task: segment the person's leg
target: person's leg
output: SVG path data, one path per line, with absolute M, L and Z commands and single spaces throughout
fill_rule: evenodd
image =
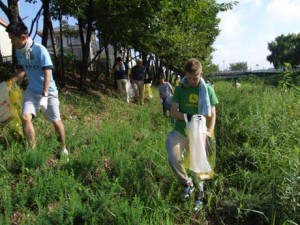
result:
M 166 116 L 167 114 L 166 115 L 167 111 L 167 108 L 166 107 L 167 103 L 166 98 L 162 98 L 163 103 L 162 101 L 163 109 L 163 115 Z
M 127 79 L 122 79 L 122 92 L 125 98 L 126 102 L 130 103 L 129 102 L 129 93 L 128 88 Z
M 135 99 L 137 102 L 139 98 L 139 94 L 138 81 L 134 80 L 132 80 L 132 87 L 134 91 Z
M 65 131 L 64 126 L 61 120 L 60 120 L 53 122 L 53 124 L 58 135 L 59 141 L 61 143 L 62 149 L 66 148 L 65 139 Z
M 204 181 L 199 181 L 201 182 L 197 183 L 197 188 L 195 189 L 197 189 L 195 194 L 194 209 L 194 210 L 198 211 L 202 209 L 203 205 L 204 197 Z
M 117 85 L 117 87 L 119 94 L 122 94 L 122 80 L 121 79 L 117 79 L 116 81 Z
M 186 185 L 187 182 L 189 177 L 188 176 L 184 167 L 182 164 L 183 156 L 182 158 L 183 149 L 188 149 L 188 138 L 187 138 L 182 135 L 177 131 L 172 131 L 168 133 L 166 141 L 166 147 L 168 155 L 168 158 L 169 164 L 177 177 L 179 181 L 182 185 Z
M 144 81 L 138 81 L 137 83 L 138 85 L 139 99 L 140 104 L 143 105 L 144 103 Z
M 23 100 L 22 113 L 22 120 L 23 130 L 25 134 L 26 139 L 29 145 L 33 148 L 34 148 L 36 144 L 35 141 L 35 131 L 32 123 L 32 119 L 36 116 L 38 106 L 40 98 L 40 96 L 36 95 L 32 92 L 30 90 L 26 90 L 24 94 Z
M 183 195 L 185 198 L 190 197 L 191 194 L 194 190 L 195 189 L 191 178 L 189 178 L 184 167 L 182 163 L 183 159 L 182 154 L 183 156 L 183 149 L 188 149 L 188 138 L 185 137 L 178 132 L 176 131 L 172 131 L 167 135 L 166 145 L 168 156 L 169 163 L 171 167 L 184 189 L 183 191 Z
M 55 93 L 49 93 L 48 100 L 48 107 L 46 111 L 46 115 L 48 120 L 53 123 L 56 132 L 58 136 L 58 139 L 61 145 L 63 151 L 66 150 L 65 135 L 65 131 L 64 126 L 61 120 L 59 108 L 59 105 L 58 92 L 53 92 Z
M 28 144 L 33 148 L 35 148 L 36 143 L 35 142 L 35 131 L 33 126 L 32 121 L 33 116 L 30 114 L 23 114 L 22 117 L 23 128 Z

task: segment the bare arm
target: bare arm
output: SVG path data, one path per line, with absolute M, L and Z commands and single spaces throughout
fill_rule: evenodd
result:
M 51 71 L 50 69 L 46 69 L 45 71 L 44 69 L 44 82 L 43 93 L 41 94 L 45 95 L 46 94 L 47 96 L 49 89 L 50 83 Z
M 179 105 L 180 104 L 176 103 L 172 102 L 170 113 L 171 117 L 177 120 L 184 120 L 184 114 L 182 112 L 178 111 Z
M 14 84 L 19 80 L 24 77 L 25 73 L 24 69 L 20 68 L 18 68 L 16 72 L 15 76 L 8 80 L 13 84 Z
M 174 95 L 174 91 L 171 85 L 171 91 L 172 95 Z
M 211 117 L 207 117 L 207 125 L 208 133 L 212 134 L 212 133 L 214 130 L 216 122 L 216 107 L 214 106 L 212 106 L 211 111 Z

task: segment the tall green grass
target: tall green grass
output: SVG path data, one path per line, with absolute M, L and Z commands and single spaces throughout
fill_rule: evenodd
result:
M 172 128 L 169 120 L 163 116 L 156 87 L 153 89 L 154 98 L 143 106 L 125 103 L 113 92 L 109 90 L 106 94 L 96 91 L 85 93 L 71 91 L 60 94 L 62 116 L 66 130 L 67 145 L 70 152 L 70 160 L 68 164 L 61 163 L 57 156 L 60 150 L 53 126 L 45 121 L 42 114 L 34 122 L 37 135 L 37 148 L 33 151 L 27 148 L 23 141 L 5 127 L 1 127 L 0 145 L 0 224 L 125 224 L 162 224 L 229 224 L 299 224 L 300 199 L 299 162 L 300 105 L 297 94 L 293 92 L 283 92 L 277 89 L 259 84 L 242 84 L 242 89 L 233 89 L 230 83 L 218 82 L 215 87 L 220 103 L 217 108 L 217 165 L 215 179 L 206 182 L 207 202 L 201 213 L 194 213 L 192 207 L 193 201 L 182 199 L 182 190 L 168 165 L 165 144 L 166 135 Z
M 300 152 L 300 140 L 298 136 L 300 129 L 300 114 L 299 95 L 292 91 L 284 91 L 261 84 L 244 84 L 241 89 L 232 89 L 225 83 L 220 83 L 216 88 L 221 103 L 218 109 L 218 156 L 217 161 L 219 176 L 215 181 L 218 187 L 215 193 L 217 201 L 215 209 L 221 216 L 220 220 L 228 224 L 292 224 L 300 222 L 300 204 L 299 160 Z

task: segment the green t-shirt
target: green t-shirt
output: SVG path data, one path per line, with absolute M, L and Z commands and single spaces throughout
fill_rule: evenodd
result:
M 189 115 L 193 115 L 198 114 L 198 105 L 199 91 L 199 87 L 187 87 L 177 86 L 175 89 L 174 94 L 172 100 L 172 102 L 180 104 L 179 105 L 179 111 L 183 113 L 185 113 Z M 216 106 L 214 105 L 218 104 L 218 100 L 214 90 L 210 85 L 207 85 L 210 102 L 211 106 Z M 186 136 L 185 130 L 186 126 L 186 124 L 184 120 L 176 120 L 175 125 L 175 129 L 185 136 Z

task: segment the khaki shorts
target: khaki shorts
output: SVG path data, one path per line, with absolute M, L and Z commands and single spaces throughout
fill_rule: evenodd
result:
M 35 117 L 37 114 L 39 110 L 39 103 L 42 96 L 34 93 L 28 89 L 27 89 L 24 94 L 22 113 L 23 114 L 31 114 Z M 47 109 L 45 113 L 46 117 L 49 121 L 54 122 L 61 120 L 60 116 L 59 105 L 58 93 L 57 91 L 55 92 L 49 92 L 48 101 L 48 105 Z

